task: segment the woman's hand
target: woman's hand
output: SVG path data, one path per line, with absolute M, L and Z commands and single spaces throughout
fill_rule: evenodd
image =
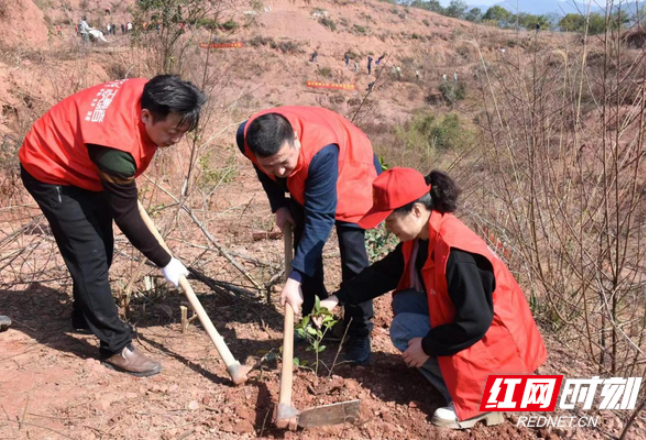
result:
M 325 308 L 331 312 L 333 312 L 339 302 L 338 298 L 334 294 L 326 299 L 320 301 L 320 308 Z M 312 322 L 317 328 L 321 329 L 323 317 L 313 317 Z
M 422 344 L 422 338 L 420 337 L 409 340 L 408 344 L 408 348 L 403 354 L 404 360 L 409 367 L 414 368 L 419 368 L 423 366 L 430 357 L 423 351 Z

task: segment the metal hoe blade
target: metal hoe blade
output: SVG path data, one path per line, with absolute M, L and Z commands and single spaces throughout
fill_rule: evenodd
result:
M 305 428 L 339 424 L 347 422 L 353 423 L 359 414 L 360 404 L 360 400 L 353 400 L 345 402 L 316 407 L 304 410 L 298 415 L 298 425 Z

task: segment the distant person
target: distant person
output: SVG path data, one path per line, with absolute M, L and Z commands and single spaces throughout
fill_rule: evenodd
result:
M 112 22 L 111 32 L 112 30 L 112 35 L 115 35 L 116 37 L 117 32 L 117 28 L 115 24 L 113 23 Z
M 109 22 L 106 26 L 106 32 L 107 30 L 106 34 L 108 35 L 111 35 L 111 25 Z
M 156 23 L 156 32 L 159 34 L 161 30 L 161 25 L 158 21 L 158 23 Z
M 346 52 L 345 57 L 344 55 L 345 60 L 345 63 L 346 67 L 349 67 L 350 57 L 349 53 Z
M 122 23 L 121 26 L 122 35 L 126 33 L 126 28 L 125 24 Z
M 418 69 L 417 68 L 415 73 L 416 77 L 416 81 L 419 81 L 420 77 L 420 73 Z
M 86 17 L 83 17 L 79 23 L 78 26 L 78 32 L 82 37 L 83 42 L 87 44 L 88 42 L 89 44 L 89 33 L 91 29 L 86 20 Z
M 311 57 L 309 61 L 314 63 L 318 63 L 318 52 L 316 49 L 311 55 Z
M 536 33 L 538 33 L 540 31 L 541 27 L 540 23 L 536 23 L 535 28 Z
M 445 82 L 447 81 L 447 76 L 448 75 L 444 74 L 442 76 L 442 81 Z
M 365 90 L 369 91 L 372 91 L 374 87 L 375 83 L 375 81 L 374 81 L 370 83 L 369 82 L 367 89 Z
M 133 26 L 131 22 L 127 22 L 126 26 L 127 28 L 127 32 L 130 33 L 132 32 L 133 28 Z
M 355 58 L 354 63 L 354 72 L 357 73 L 359 72 L 359 64 L 357 60 Z
M 373 57 L 369 55 L 368 58 L 368 66 L 367 64 L 368 73 L 370 76 L 372 69 L 372 67 Z
M 458 73 L 456 72 L 454 72 L 453 77 L 454 82 L 457 82 L 458 80 Z

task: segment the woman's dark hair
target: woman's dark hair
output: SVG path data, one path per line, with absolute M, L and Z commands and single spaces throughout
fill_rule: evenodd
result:
M 253 120 L 247 131 L 246 138 L 247 145 L 254 156 L 262 158 L 270 157 L 278 153 L 286 141 L 290 146 L 294 146 L 294 129 L 285 117 L 277 113 L 267 113 Z
M 405 214 L 411 211 L 415 203 L 420 203 L 426 207 L 429 211 L 434 210 L 443 213 L 451 213 L 457 211 L 457 201 L 461 191 L 453 179 L 449 177 L 446 173 L 434 170 L 425 178 L 426 183 L 431 185 L 431 189 L 429 193 L 425 194 L 418 199 L 401 207 L 396 209 L 395 212 Z
M 150 112 L 153 118 L 153 123 L 165 120 L 170 113 L 178 114 L 181 118 L 177 127 L 183 127 L 188 126 L 190 132 L 198 126 L 201 108 L 206 101 L 206 97 L 202 91 L 190 82 L 181 80 L 178 76 L 172 75 L 158 75 L 145 84 L 141 100 L 141 108 L 146 109 Z

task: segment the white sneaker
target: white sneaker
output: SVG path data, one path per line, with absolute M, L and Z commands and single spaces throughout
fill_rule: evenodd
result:
M 452 403 L 446 407 L 438 408 L 433 415 L 431 422 L 435 426 L 453 429 L 467 429 L 472 427 L 480 421 L 484 421 L 486 426 L 493 426 L 504 422 L 504 413 L 500 412 L 490 412 L 484 413 L 470 419 L 462 421 L 459 420 L 455 411 L 454 404 Z
M 10 327 L 12 322 L 10 318 L 6 316 L 0 315 L 0 331 L 3 331 Z

